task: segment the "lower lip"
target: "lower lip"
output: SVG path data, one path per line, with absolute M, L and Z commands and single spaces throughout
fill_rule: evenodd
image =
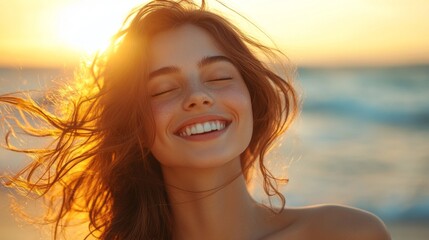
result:
M 180 137 L 187 140 L 192 141 L 207 141 L 215 139 L 221 135 L 228 129 L 229 125 L 227 125 L 224 129 L 216 131 L 209 132 L 209 133 L 193 135 L 189 136 L 178 136 Z

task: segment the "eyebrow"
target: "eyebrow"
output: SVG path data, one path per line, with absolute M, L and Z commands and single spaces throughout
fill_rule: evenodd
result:
M 232 60 L 229 58 L 225 56 L 221 55 L 218 55 L 214 56 L 207 56 L 200 60 L 197 65 L 200 69 L 208 65 L 218 62 L 228 62 L 232 64 L 233 64 Z M 165 75 L 179 72 L 180 71 L 179 67 L 175 66 L 165 66 L 167 67 L 162 67 L 153 71 L 149 73 L 149 79 L 151 79 L 157 77 L 161 75 Z
M 209 56 L 205 57 L 198 63 L 198 67 L 201 68 L 202 68 L 208 65 L 218 62 L 222 62 L 222 61 L 231 63 L 232 64 L 233 64 L 232 60 L 229 58 L 225 56 L 221 55 L 216 55 L 218 56 Z

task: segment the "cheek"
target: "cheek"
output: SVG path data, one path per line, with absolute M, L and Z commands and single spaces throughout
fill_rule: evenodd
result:
M 155 102 L 151 104 L 152 114 L 154 120 L 155 126 L 157 132 L 161 129 L 159 128 L 165 129 L 167 126 L 172 116 L 173 111 L 175 107 L 174 104 L 169 103 Z
M 223 99 L 227 99 L 230 104 L 241 114 L 248 116 L 248 115 L 252 116 L 252 107 L 250 95 L 248 90 L 244 83 L 241 84 L 235 87 L 225 91 L 220 94 L 222 94 L 221 98 Z
M 243 81 L 242 84 L 224 91 L 222 91 L 219 97 L 224 100 L 230 109 L 234 112 L 237 117 L 239 121 L 239 130 L 242 138 L 240 139 L 243 141 L 250 141 L 253 133 L 253 115 L 252 104 L 249 91 Z
M 251 99 L 250 94 L 247 88 L 243 82 L 243 86 L 244 90 L 242 90 L 240 95 L 239 96 L 240 99 L 235 100 L 240 104 L 241 112 L 242 110 L 242 115 L 244 115 L 244 119 L 245 125 L 244 123 L 247 132 L 248 130 L 250 134 L 250 139 L 253 133 L 253 116 L 252 103 Z
M 171 107 L 166 104 L 156 103 L 152 103 L 151 105 L 153 118 L 154 122 L 153 123 L 153 127 L 152 131 L 154 131 L 154 141 L 151 147 L 151 151 L 154 156 L 158 161 L 165 158 L 165 151 L 163 151 L 166 141 L 165 134 L 168 130 L 168 125 L 170 121 L 171 117 Z
M 244 128 L 243 131 L 249 132 L 251 137 L 253 133 L 253 114 L 251 101 L 249 96 L 243 96 L 243 98 L 241 98 L 241 102 L 240 100 L 236 100 L 239 101 L 239 102 L 241 113 L 241 119 L 240 119 Z

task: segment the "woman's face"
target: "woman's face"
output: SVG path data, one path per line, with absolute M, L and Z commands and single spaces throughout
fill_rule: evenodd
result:
M 150 75 L 147 85 L 148 92 L 155 122 L 155 140 L 151 150 L 153 154 L 164 167 L 186 167 L 203 168 L 220 166 L 231 160 L 238 159 L 240 155 L 247 147 L 251 139 L 253 124 L 251 102 L 248 90 L 238 70 L 230 61 L 228 57 L 217 47 L 213 38 L 201 28 L 189 24 L 157 34 L 149 44 Z

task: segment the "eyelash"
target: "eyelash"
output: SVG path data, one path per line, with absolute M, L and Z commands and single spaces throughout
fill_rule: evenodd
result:
M 221 78 L 209 80 L 208 82 L 214 82 L 219 81 L 230 80 L 233 78 L 229 77 L 224 77 L 226 78 Z
M 164 91 L 151 95 L 153 97 L 159 96 L 163 94 L 166 94 L 167 93 L 175 90 L 179 88 L 174 88 Z
M 167 93 L 175 90 L 179 88 L 174 88 L 172 89 L 171 89 L 164 91 L 151 95 L 152 97 L 156 97 Z M 208 82 L 212 82 L 223 81 L 230 80 L 233 78 L 231 77 L 223 77 L 225 78 L 220 78 L 209 80 L 208 81 Z

